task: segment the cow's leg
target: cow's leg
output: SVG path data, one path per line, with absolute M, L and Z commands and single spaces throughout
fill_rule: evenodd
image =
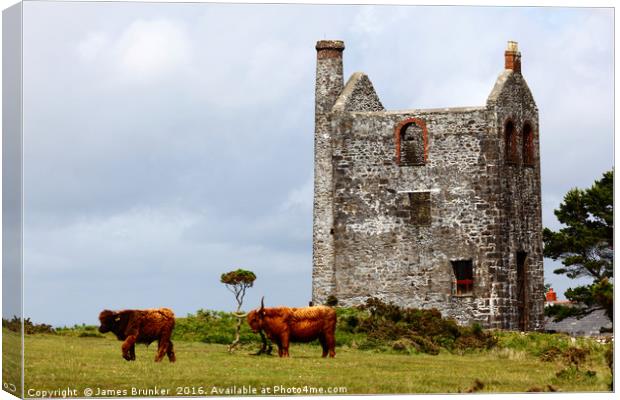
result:
M 136 358 L 135 351 L 135 344 L 131 346 L 129 350 L 130 356 L 130 358 L 133 362 Z
M 289 357 L 289 334 L 288 332 L 284 332 L 281 336 L 282 349 L 282 353 L 281 357 Z
M 325 358 L 328 354 L 328 349 L 327 340 L 324 334 L 320 334 L 322 335 L 319 335 L 319 341 L 322 347 L 323 352 L 322 353 L 322 357 Z
M 169 341 L 169 344 L 166 352 L 170 362 L 174 362 L 176 361 L 176 357 L 174 352 L 173 343 L 172 341 Z
M 169 339 L 165 337 L 161 337 L 158 341 L 158 350 L 155 358 L 155 362 L 159 362 L 162 360 L 168 349 Z
M 136 336 L 132 335 L 129 335 L 125 340 L 122 345 L 122 352 L 123 358 L 127 360 L 127 361 L 131 361 L 132 360 L 132 348 L 134 348 L 136 340 Z M 134 353 L 134 357 L 133 359 L 135 359 L 135 355 Z
M 331 358 L 335 357 L 335 344 L 336 346 L 335 339 L 335 332 L 331 332 L 326 334 L 326 340 L 329 353 L 329 355 Z
M 283 355 L 283 351 L 282 344 L 280 338 L 273 338 L 272 340 L 276 345 L 278 349 L 278 353 L 279 357 L 282 357 Z

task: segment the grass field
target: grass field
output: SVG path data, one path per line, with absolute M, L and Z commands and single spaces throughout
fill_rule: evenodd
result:
M 21 339 L 19 335 L 15 333 L 3 328 L 2 343 L 2 371 L 3 383 L 6 383 L 5 391 L 6 390 L 12 393 L 19 393 L 21 390 Z
M 25 390 L 28 397 L 60 397 L 63 389 L 77 390 L 77 396 L 84 396 L 84 389 L 93 389 L 93 395 L 215 395 L 233 387 L 251 386 L 256 389 L 256 394 L 288 394 L 275 389 L 301 388 L 297 394 L 312 394 L 302 389 L 322 388 L 324 395 L 331 388 L 344 388 L 346 394 L 409 393 L 451 393 L 467 391 L 477 380 L 483 383 L 482 392 L 524 392 L 534 388 L 545 389 L 550 385 L 558 391 L 608 391 L 611 375 L 602 355 L 604 349 L 593 342 L 588 344 L 594 350 L 578 371 L 559 362 L 544 362 L 530 352 L 504 347 L 461 355 L 444 351 L 435 356 L 424 354 L 399 354 L 395 352 L 363 351 L 346 346 L 337 348 L 336 359 L 321 359 L 319 345 L 291 345 L 291 359 L 282 359 L 272 356 L 253 356 L 248 353 L 256 350 L 256 345 L 248 346 L 228 355 L 225 345 L 176 340 L 175 345 L 178 361 L 173 364 L 168 362 L 154 363 L 155 343 L 148 348 L 142 345 L 136 347 L 137 361 L 128 362 L 121 358 L 120 343 L 110 336 L 104 338 L 46 334 L 26 335 L 25 344 Z M 501 340 L 516 347 L 520 337 L 507 335 Z M 4 343 L 17 335 L 3 328 Z M 169 390 L 165 392 L 137 392 L 131 390 L 151 390 L 156 388 Z M 98 392 L 98 390 L 112 390 L 121 392 Z M 270 393 L 260 392 L 268 388 Z

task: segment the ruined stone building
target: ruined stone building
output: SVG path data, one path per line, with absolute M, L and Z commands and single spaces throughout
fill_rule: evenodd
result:
M 486 327 L 527 330 L 542 329 L 544 295 L 542 245 L 539 131 L 538 109 L 521 71 L 521 55 L 515 42 L 509 42 L 505 55 L 505 68 L 498 77 L 485 105 L 474 107 L 386 111 L 365 73 L 355 72 L 345 85 L 343 78 L 343 41 L 322 40 L 317 43 L 315 126 L 315 169 L 313 247 L 313 303 L 324 303 L 330 295 L 336 297 L 340 305 L 357 305 L 374 296 L 407 307 L 434 308 L 463 324 L 477 322 Z

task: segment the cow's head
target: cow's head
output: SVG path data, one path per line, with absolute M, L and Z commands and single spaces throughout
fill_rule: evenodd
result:
M 100 323 L 99 332 L 104 333 L 114 330 L 113 329 L 117 324 L 120 320 L 120 316 L 118 312 L 107 310 L 103 310 L 99 315 L 99 319 Z
M 248 323 L 254 333 L 258 333 L 263 329 L 264 313 L 264 297 L 262 297 L 261 302 L 261 308 L 253 310 L 249 312 L 247 317 Z

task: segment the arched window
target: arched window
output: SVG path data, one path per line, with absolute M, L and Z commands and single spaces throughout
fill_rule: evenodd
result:
M 397 152 L 396 156 L 397 162 L 400 166 L 418 166 L 425 165 L 427 160 L 427 134 L 426 125 L 424 121 L 418 118 L 410 118 L 397 125 L 395 133 L 396 139 L 396 148 Z
M 534 153 L 533 132 L 532 125 L 528 122 L 526 122 L 523 127 L 523 138 L 522 147 L 523 161 L 524 165 L 530 166 L 534 166 Z
M 510 120 L 507 121 L 504 129 L 505 147 L 505 159 L 507 164 L 516 164 L 518 159 L 517 158 L 517 135 L 516 135 L 513 122 Z

